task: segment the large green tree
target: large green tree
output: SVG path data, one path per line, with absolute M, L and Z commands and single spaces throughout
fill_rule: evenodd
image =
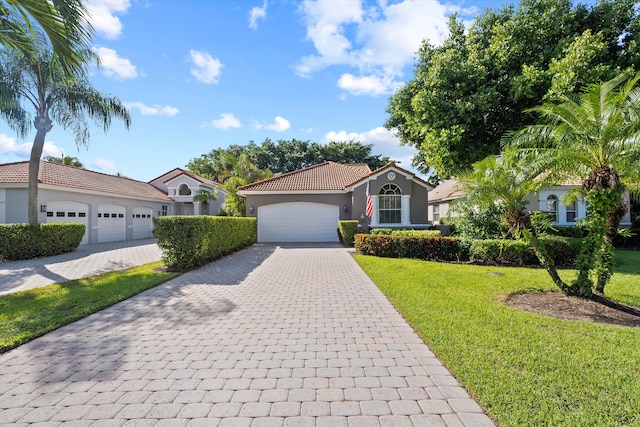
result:
M 193 172 L 221 181 L 220 175 L 227 169 L 227 157 L 237 158 L 242 154 L 246 155 L 248 159 L 259 170 L 269 170 L 276 174 L 288 172 L 328 161 L 333 161 L 341 163 L 364 163 L 374 170 L 388 163 L 390 158 L 372 154 L 373 145 L 360 143 L 356 141 L 332 141 L 326 144 L 321 144 L 309 141 L 294 140 L 279 140 L 275 142 L 268 138 L 259 145 L 253 142 L 243 145 L 231 145 L 227 148 L 219 148 L 191 160 L 186 167 Z
M 40 32 L 44 32 L 53 51 L 52 65 L 61 67 L 64 78 L 82 71 L 85 64 L 92 55 L 88 47 L 93 35 L 93 29 L 87 19 L 88 13 L 85 4 L 82 0 L 0 0 L 0 44 L 6 48 L 20 51 L 25 55 L 35 58 L 36 52 L 34 48 Z
M 226 156 L 224 160 L 225 168 L 218 177 L 221 183 L 221 187 L 226 193 L 225 199 L 221 209 L 226 215 L 235 216 L 245 216 L 245 198 L 238 193 L 238 187 L 245 185 L 261 180 L 269 178 L 273 175 L 271 171 L 267 169 L 259 169 L 251 162 L 246 154 L 242 154 L 238 157 Z
M 75 141 L 78 146 L 87 144 L 90 138 L 88 117 L 106 132 L 109 128 L 113 118 L 121 119 L 128 129 L 130 122 L 130 114 L 118 98 L 105 95 L 92 87 L 85 77 L 86 73 L 78 73 L 74 78 L 63 78 L 61 68 L 57 67 L 52 53 L 47 44 L 40 41 L 34 45 L 33 55 L 11 49 L 0 52 L 0 116 L 21 136 L 25 136 L 33 124 L 36 130 L 29 162 L 28 217 L 30 223 L 37 223 L 37 200 L 39 167 L 46 135 L 52 129 L 54 121 L 75 134 Z M 26 107 L 34 108 L 33 123 Z
M 530 165 L 545 174 L 547 182 L 555 183 L 578 179 L 582 181 L 582 191 L 589 204 L 587 222 L 590 231 L 584 249 L 577 262 L 579 274 L 572 286 L 581 296 L 590 296 L 594 284 L 589 274 L 594 270 L 597 281 L 595 290 L 602 294 L 612 274 L 614 253 L 612 243 L 626 209 L 622 196 L 626 190 L 638 191 L 640 178 L 640 72 L 634 76 L 622 74 L 607 82 L 589 85 L 580 95 L 562 95 L 528 111 L 539 113 L 543 120 L 542 124 L 530 125 L 507 137 L 506 142 L 531 159 Z
M 387 110 L 389 116 L 384 127 L 394 130 L 402 143 L 416 147 L 419 153 L 413 162 L 424 172 L 429 172 L 443 179 L 455 176 L 486 156 L 500 153 L 500 139 L 504 133 L 534 123 L 535 117 L 523 111 L 540 104 L 553 95 L 577 90 L 584 85 L 612 78 L 622 70 L 637 67 L 640 62 L 640 13 L 635 0 L 602 0 L 592 6 L 576 5 L 570 0 L 521 0 L 517 8 L 508 6 L 498 10 L 487 10 L 478 16 L 467 31 L 454 15 L 449 21 L 449 35 L 442 45 L 435 45 L 425 40 L 417 54 L 414 76 L 390 98 Z

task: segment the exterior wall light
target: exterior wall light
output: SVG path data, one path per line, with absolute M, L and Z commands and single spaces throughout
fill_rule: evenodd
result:
M 249 208 L 249 211 L 252 215 L 254 212 L 254 208 L 252 204 Z

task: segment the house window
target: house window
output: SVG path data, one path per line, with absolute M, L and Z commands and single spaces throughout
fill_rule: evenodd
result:
M 433 221 L 439 221 L 439 215 L 440 217 L 439 209 L 439 205 L 433 205 Z
M 182 196 L 187 196 L 192 194 L 191 190 L 189 188 L 186 184 L 182 184 L 179 188 L 178 194 Z
M 546 210 L 548 214 L 550 221 L 557 223 L 558 221 L 558 197 L 554 195 L 551 195 L 547 197 L 546 204 Z
M 397 185 L 389 183 L 384 185 L 379 192 L 379 222 L 382 224 L 397 224 L 401 223 L 401 189 Z
M 168 214 L 168 206 L 166 205 L 162 205 L 162 210 L 160 212 L 160 216 L 167 216 Z
M 575 199 L 574 201 L 567 205 L 566 208 L 566 222 L 571 223 L 575 222 L 576 220 L 576 211 L 577 207 Z

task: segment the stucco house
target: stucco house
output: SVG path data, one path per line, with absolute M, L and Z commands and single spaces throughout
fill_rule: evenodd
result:
M 193 201 L 193 197 L 203 191 L 213 191 L 218 184 L 180 169 L 172 170 L 149 183 L 43 161 L 40 165 L 38 192 L 38 222 L 80 222 L 86 225 L 86 232 L 81 244 L 128 240 L 153 237 L 152 217 L 177 214 L 189 214 L 200 213 L 219 213 L 219 207 L 224 199 L 224 192 L 219 191 L 217 201 L 208 203 L 203 209 L 200 203 Z M 0 223 L 28 223 L 27 205 L 28 191 L 28 161 L 0 164 Z
M 338 220 L 358 220 L 363 227 L 408 228 L 416 229 L 429 227 L 427 208 L 428 194 L 434 186 L 392 162 L 373 172 L 365 164 L 343 164 L 330 161 L 240 187 L 238 193 L 246 198 L 246 216 L 258 218 L 258 242 L 338 242 Z M 372 208 L 371 215 L 367 215 L 367 194 L 369 194 Z
M 540 191 L 531 193 L 524 199 L 528 202 L 527 209 L 543 211 L 548 213 L 554 225 L 563 226 L 575 225 L 578 220 L 585 217 L 587 212 L 587 201 L 579 195 L 572 203 L 567 203 L 567 192 L 581 187 L 577 184 L 567 183 L 567 184 L 547 187 Z M 457 216 L 455 212 L 450 211 L 450 203 L 464 194 L 458 187 L 456 179 L 450 179 L 436 186 L 430 194 L 429 203 L 429 214 L 433 224 L 439 224 L 440 218 Z M 631 217 L 628 209 L 620 225 L 624 227 L 631 225 Z M 628 194 L 626 199 L 629 206 Z

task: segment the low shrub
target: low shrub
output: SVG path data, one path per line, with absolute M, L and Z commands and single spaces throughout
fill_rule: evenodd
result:
M 539 265 L 539 261 L 527 241 L 521 240 L 489 239 L 487 240 L 477 240 L 473 241 L 469 249 L 469 257 L 471 261 L 481 264 L 518 266 Z M 558 266 L 569 266 L 573 265 L 581 247 L 582 239 L 570 239 L 558 236 L 545 236 L 538 239 L 544 243 L 548 253 Z
M 459 240 L 455 238 L 443 237 L 397 236 L 387 235 L 364 234 L 356 234 L 355 239 L 355 249 L 359 252 L 365 255 L 371 255 L 383 257 L 402 258 L 412 258 L 425 260 L 444 261 L 454 261 L 460 259 Z
M 442 234 L 440 230 L 436 229 L 422 230 L 418 230 L 410 229 L 412 230 L 402 229 L 376 228 L 371 231 L 371 234 L 374 235 L 404 236 L 421 237 L 441 237 Z
M 80 245 L 85 232 L 85 225 L 81 223 L 44 223 L 40 224 L 0 224 L 0 255 L 8 260 L 21 260 L 47 256 L 51 256 L 73 251 Z
M 154 224 L 154 233 L 158 240 L 158 245 L 162 251 L 162 259 L 168 268 L 180 270 L 198 267 L 224 255 L 255 242 L 257 235 L 257 222 L 255 218 L 200 216 L 166 216 L 153 218 Z
M 339 235 L 341 239 L 341 242 L 349 246 L 354 246 L 354 236 L 358 230 L 358 220 L 340 220 L 339 223 Z

